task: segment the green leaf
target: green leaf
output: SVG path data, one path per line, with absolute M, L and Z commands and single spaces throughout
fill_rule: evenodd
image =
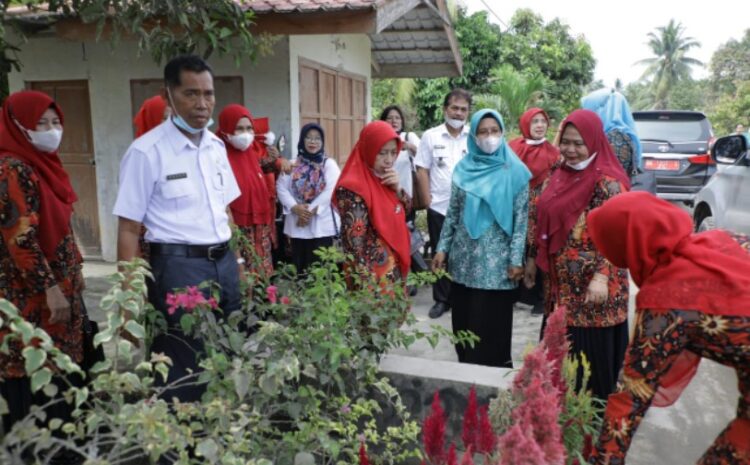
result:
M 129 333 L 138 338 L 141 339 L 145 338 L 145 330 L 143 326 L 134 320 L 130 320 L 125 324 L 125 328 Z
M 31 386 L 32 392 L 36 392 L 43 387 L 48 384 L 51 380 L 52 373 L 48 368 L 44 367 L 34 373 L 31 378 Z
M 59 390 L 57 386 L 54 384 L 48 384 L 43 387 L 43 391 L 46 396 L 50 398 L 52 398 L 56 396 Z
M 75 404 L 76 408 L 80 407 L 82 403 L 86 401 L 89 393 L 88 388 L 84 387 L 83 388 L 77 389 L 75 395 Z
M 105 360 L 98 362 L 91 367 L 90 372 L 95 374 L 104 372 L 112 368 L 112 361 L 109 359 L 105 359 Z
M 5 399 L 1 396 L 0 397 L 0 415 L 5 415 L 9 413 L 8 405 Z
M 218 447 L 213 439 L 206 439 L 201 441 L 196 448 L 196 455 L 204 457 L 212 463 L 216 462 L 218 458 Z
M 38 369 L 44 364 L 47 358 L 47 354 L 44 350 L 34 347 L 27 346 L 23 349 L 22 354 L 25 360 L 25 369 L 27 374 L 35 372 Z
M 62 426 L 63 422 L 60 418 L 54 418 L 50 420 L 48 425 L 51 430 L 55 430 L 59 429 Z
M 232 35 L 232 30 L 228 29 L 230 28 L 222 27 L 220 30 L 220 36 L 219 34 L 220 39 L 224 39 Z
M 249 389 L 249 375 L 245 372 L 240 371 L 232 374 L 232 378 L 235 387 L 235 391 L 239 397 L 240 401 L 244 399 Z

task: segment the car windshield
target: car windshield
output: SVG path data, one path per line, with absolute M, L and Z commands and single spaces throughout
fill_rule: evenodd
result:
M 675 142 L 687 142 L 706 141 L 710 138 L 705 120 L 692 121 L 680 120 L 636 120 L 636 125 L 639 138 L 643 141 L 653 140 Z

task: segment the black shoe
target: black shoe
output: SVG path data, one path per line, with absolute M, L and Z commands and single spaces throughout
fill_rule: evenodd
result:
M 439 318 L 443 314 L 450 310 L 449 306 L 443 302 L 436 302 L 431 308 L 428 314 L 430 318 L 434 319 Z
M 408 286 L 408 292 L 410 297 L 414 297 L 418 294 L 418 290 L 419 290 L 417 286 Z

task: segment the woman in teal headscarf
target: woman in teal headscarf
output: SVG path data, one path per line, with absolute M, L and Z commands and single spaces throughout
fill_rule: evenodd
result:
M 510 148 L 503 137 L 504 123 L 499 113 L 493 110 L 481 110 L 472 115 L 467 156 L 459 162 L 453 173 L 450 203 L 433 263 L 435 270 L 446 265 L 453 281 L 451 293 L 452 322 L 454 331 L 469 330 L 480 336 L 480 342 L 472 348 L 455 346 L 460 362 L 512 368 L 511 352 L 512 316 L 518 282 L 523 276 L 523 263 L 527 226 L 529 170 Z
M 602 121 L 607 138 L 623 168 L 628 175 L 632 177 L 641 166 L 642 149 L 630 107 L 625 97 L 621 93 L 609 88 L 602 88 L 583 97 L 581 101 L 582 108 L 594 111 Z

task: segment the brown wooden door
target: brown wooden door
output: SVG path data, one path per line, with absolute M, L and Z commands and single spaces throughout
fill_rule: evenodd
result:
M 326 140 L 326 152 L 337 160 L 342 167 L 357 140 L 366 120 L 366 78 L 337 71 L 307 60 L 301 59 L 299 64 L 300 114 L 301 125 L 313 122 L 320 124 L 325 132 Z
M 101 257 L 101 246 L 95 159 L 91 114 L 88 85 L 86 80 L 81 81 L 58 81 L 32 82 L 28 84 L 29 88 L 47 93 L 57 102 L 64 114 L 64 125 L 63 136 L 59 152 L 60 157 L 69 176 L 73 187 L 78 196 L 78 200 L 74 206 L 73 228 L 79 246 L 85 257 Z
M 227 105 L 233 103 L 244 104 L 243 100 L 243 81 L 242 77 L 236 76 L 216 76 L 214 79 L 215 98 L 216 102 L 213 117 L 216 123 L 208 129 L 214 131 L 218 129 L 218 116 L 221 110 Z M 164 81 L 161 79 L 140 79 L 138 80 L 131 80 L 131 104 L 132 116 L 134 117 L 145 100 L 161 93 Z M 135 129 L 133 126 L 133 134 L 135 134 Z

